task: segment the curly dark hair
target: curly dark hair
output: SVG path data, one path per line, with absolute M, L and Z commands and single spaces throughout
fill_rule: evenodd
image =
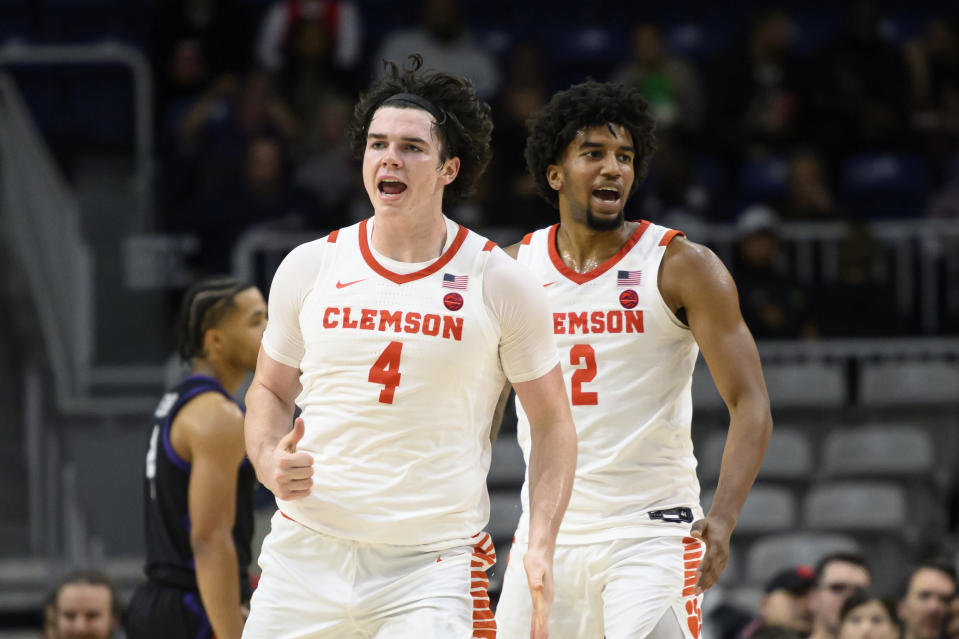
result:
M 634 192 L 646 176 L 649 160 L 656 149 L 655 124 L 647 103 L 637 90 L 614 83 L 605 83 L 589 80 L 556 93 L 541 111 L 527 121 L 528 136 L 525 151 L 527 166 L 536 183 L 538 193 L 555 208 L 558 208 L 558 193 L 548 183 L 546 174 L 548 165 L 559 163 L 579 130 L 593 126 L 608 124 L 622 125 L 630 134 L 636 151 L 634 162 L 635 176 L 630 193 Z
M 362 159 L 366 146 L 369 123 L 381 104 L 396 93 L 409 93 L 424 98 L 446 114 L 445 122 L 436 126 L 440 144 L 441 162 L 456 156 L 460 159 L 460 169 L 456 179 L 444 189 L 443 204 L 448 205 L 467 198 L 474 192 L 476 183 L 486 168 L 491 158 L 490 140 L 493 127 L 490 105 L 478 99 L 469 80 L 447 73 L 422 71 L 423 57 L 413 53 L 402 70 L 394 62 L 384 61 L 386 75 L 373 83 L 369 89 L 361 94 L 353 113 L 348 131 L 355 157 Z

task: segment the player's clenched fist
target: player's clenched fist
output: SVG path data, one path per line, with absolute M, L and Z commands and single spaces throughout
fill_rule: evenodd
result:
M 530 639 L 548 639 L 548 621 L 553 595 L 552 557 L 544 551 L 530 548 L 523 559 L 532 601 L 532 612 L 530 634 Z
M 313 481 L 313 457 L 309 453 L 296 451 L 297 444 L 302 439 L 305 429 L 305 424 L 303 418 L 296 418 L 293 429 L 279 441 L 273 452 L 273 468 L 269 478 L 270 483 L 268 487 L 275 496 L 282 500 L 294 500 L 303 498 L 310 494 Z

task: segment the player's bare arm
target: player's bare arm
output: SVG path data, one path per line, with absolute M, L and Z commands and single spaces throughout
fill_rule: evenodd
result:
M 706 542 L 707 550 L 699 569 L 697 588 L 703 592 L 718 580 L 728 560 L 729 539 L 750 489 L 758 473 L 772 430 L 772 424 L 768 396 L 755 343 L 741 315 L 736 287 L 723 263 L 707 248 L 677 236 L 667 248 L 659 274 L 659 286 L 665 301 L 673 312 L 684 309 L 688 325 L 701 350 L 717 388 L 729 411 L 730 421 L 719 480 L 711 508 L 704 519 L 693 523 L 692 535 Z
M 195 562 L 196 577 L 201 599 L 215 635 L 224 639 L 239 639 L 244 624 L 241 609 L 238 560 L 232 532 L 234 526 L 237 496 L 237 471 L 244 457 L 243 416 L 237 405 L 218 393 L 204 393 L 185 406 L 176 417 L 171 429 L 171 440 L 178 453 L 191 464 L 188 492 L 188 505 L 190 521 L 190 542 Z
M 495 442 L 501 428 L 506 406 L 513 386 L 508 382 L 504 386 L 495 408 L 491 425 L 490 436 L 491 443 Z M 520 244 L 516 243 L 503 249 L 512 259 L 517 259 Z
M 528 552 L 523 559 L 533 603 L 531 637 L 546 637 L 549 611 L 553 596 L 552 565 L 556 537 L 569 500 L 575 471 L 577 439 L 561 369 L 558 363 L 549 373 L 537 379 L 512 385 L 529 418 L 531 442 L 530 467 L 530 526 Z
M 261 347 L 258 356 L 255 375 L 246 396 L 247 411 L 245 421 L 246 448 L 259 480 L 277 497 L 284 500 L 298 499 L 309 495 L 312 484 L 313 457 L 306 452 L 296 452 L 296 446 L 304 432 L 303 418 L 297 419 L 292 430 L 290 429 L 295 407 L 294 402 L 301 389 L 299 381 L 300 370 L 273 360 Z

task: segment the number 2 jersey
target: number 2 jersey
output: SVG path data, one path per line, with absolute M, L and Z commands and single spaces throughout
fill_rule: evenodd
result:
M 517 259 L 531 270 L 546 293 L 578 437 L 578 459 L 572 494 L 556 543 L 564 544 L 591 543 L 626 538 L 688 533 L 690 523 L 664 521 L 656 511 L 687 507 L 697 519 L 702 516 L 691 436 L 691 377 L 699 349 L 689 330 L 673 314 L 660 294 L 656 278 L 667 245 L 679 232 L 643 221 L 618 253 L 593 270 L 580 274 L 565 266 L 556 249 L 557 225 L 528 234 L 521 242 Z M 518 439 L 528 465 L 530 449 L 529 422 L 518 400 Z M 525 542 L 528 534 L 528 474 L 522 494 L 523 512 L 516 535 Z
M 190 539 L 191 524 L 189 515 L 188 498 L 191 464 L 179 456 L 172 446 L 170 435 L 171 426 L 178 412 L 192 399 L 203 393 L 218 393 L 234 402 L 230 395 L 216 379 L 203 375 L 190 375 L 164 396 L 153 414 L 153 425 L 146 460 L 145 494 L 147 549 L 146 575 L 156 583 L 191 591 L 198 591 Z M 248 570 L 251 559 L 251 543 L 253 531 L 253 494 L 255 483 L 255 473 L 249 461 L 244 458 L 238 470 L 236 506 L 233 536 L 237 554 L 242 601 L 249 600 L 251 593 Z
M 320 533 L 368 543 L 438 547 L 463 543 L 484 528 L 490 513 L 485 481 L 490 461 L 489 428 L 496 403 L 505 381 L 520 382 L 537 379 L 553 369 L 558 360 L 543 291 L 530 274 L 491 242 L 445 218 L 448 236 L 441 257 L 424 263 L 400 263 L 377 253 L 372 246 L 373 218 L 295 248 L 278 268 L 269 295 L 269 322 L 261 345 L 273 360 L 300 370 L 302 391 L 296 401 L 305 421 L 305 433 L 297 448 L 314 456 L 313 487 L 307 498 L 277 502 L 284 515 Z

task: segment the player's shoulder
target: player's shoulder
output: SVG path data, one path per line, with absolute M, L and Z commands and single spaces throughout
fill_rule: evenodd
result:
M 692 272 L 703 269 L 710 269 L 722 263 L 711 249 L 704 245 L 690 240 L 683 235 L 678 233 L 669 238 L 663 258 L 663 270 L 675 271 L 679 273 Z
M 243 413 L 235 401 L 217 390 L 211 389 L 197 395 L 182 407 L 177 416 L 178 427 L 185 427 L 193 435 L 203 437 L 217 434 L 225 430 L 230 431 L 243 422 Z
M 672 306 L 687 306 L 689 300 L 703 296 L 713 299 L 715 295 L 728 296 L 735 296 L 735 287 L 731 276 L 723 263 L 713 251 L 704 245 L 689 240 L 681 236 L 677 236 L 670 241 L 664 254 L 659 273 L 659 288 L 667 302 L 673 301 Z
M 521 250 L 523 246 L 532 246 L 534 237 L 538 234 L 548 236 L 551 230 L 555 225 L 551 225 L 546 227 L 534 230 L 527 233 L 521 238 L 521 240 L 504 248 L 504 252 L 515 260 L 518 259 Z

